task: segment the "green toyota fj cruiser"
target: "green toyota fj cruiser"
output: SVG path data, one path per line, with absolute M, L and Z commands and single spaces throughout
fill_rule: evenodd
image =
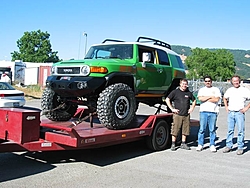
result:
M 172 51 L 170 45 L 162 41 L 146 37 L 139 37 L 136 42 L 127 42 L 118 40 L 108 39 L 104 40 L 101 44 L 93 45 L 91 47 L 83 60 L 69 60 L 56 63 L 52 66 L 51 75 L 47 78 L 46 87 L 43 93 L 41 105 L 44 112 L 47 118 L 53 121 L 68 121 L 76 112 L 78 105 L 87 105 L 92 112 L 96 112 L 100 122 L 110 129 L 123 129 L 131 122 L 135 115 L 139 102 L 152 106 L 156 104 L 164 104 L 163 98 L 179 85 L 179 80 L 185 77 L 185 72 L 183 64 L 178 54 Z

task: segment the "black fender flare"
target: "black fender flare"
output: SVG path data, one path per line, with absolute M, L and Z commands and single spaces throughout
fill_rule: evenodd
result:
M 106 84 L 105 88 L 106 87 L 115 83 L 122 83 L 127 84 L 134 92 L 135 90 L 135 82 L 134 75 L 132 73 L 124 72 L 114 72 L 110 74 L 105 77 L 107 81 Z

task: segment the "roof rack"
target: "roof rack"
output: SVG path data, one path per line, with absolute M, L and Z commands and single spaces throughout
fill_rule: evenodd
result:
M 106 39 L 101 43 L 110 42 L 126 42 L 124 41 L 114 39 Z
M 157 45 L 168 48 L 169 49 L 171 49 L 171 45 L 162 41 L 156 39 L 145 37 L 138 37 L 137 41 L 135 42 L 155 42 L 152 44 Z M 149 41 L 140 41 L 141 39 L 147 40 Z

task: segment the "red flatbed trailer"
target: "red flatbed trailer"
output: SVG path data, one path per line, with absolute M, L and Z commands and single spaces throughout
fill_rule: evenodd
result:
M 168 113 L 153 115 L 137 115 L 127 129 L 119 130 L 112 130 L 108 129 L 98 122 L 98 118 L 90 116 L 90 118 L 87 117 L 85 121 L 81 121 L 80 117 L 88 115 L 88 111 L 80 108 L 72 120 L 65 122 L 54 122 L 47 119 L 40 119 L 40 109 L 28 108 L 2 108 L 0 111 L 0 152 L 31 151 L 44 151 L 67 150 L 79 149 L 96 148 L 128 142 L 146 138 L 148 146 L 153 150 L 157 151 L 166 149 L 171 143 L 170 129 L 172 120 L 172 113 Z M 191 119 L 191 125 L 193 126 L 198 125 L 199 121 Z

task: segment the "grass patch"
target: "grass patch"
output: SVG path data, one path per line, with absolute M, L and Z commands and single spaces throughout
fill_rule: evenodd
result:
M 37 99 L 41 99 L 43 91 L 43 87 L 42 87 L 38 85 L 31 85 L 24 87 L 12 86 L 16 89 L 24 92 L 25 96 L 25 99 L 28 100 Z

